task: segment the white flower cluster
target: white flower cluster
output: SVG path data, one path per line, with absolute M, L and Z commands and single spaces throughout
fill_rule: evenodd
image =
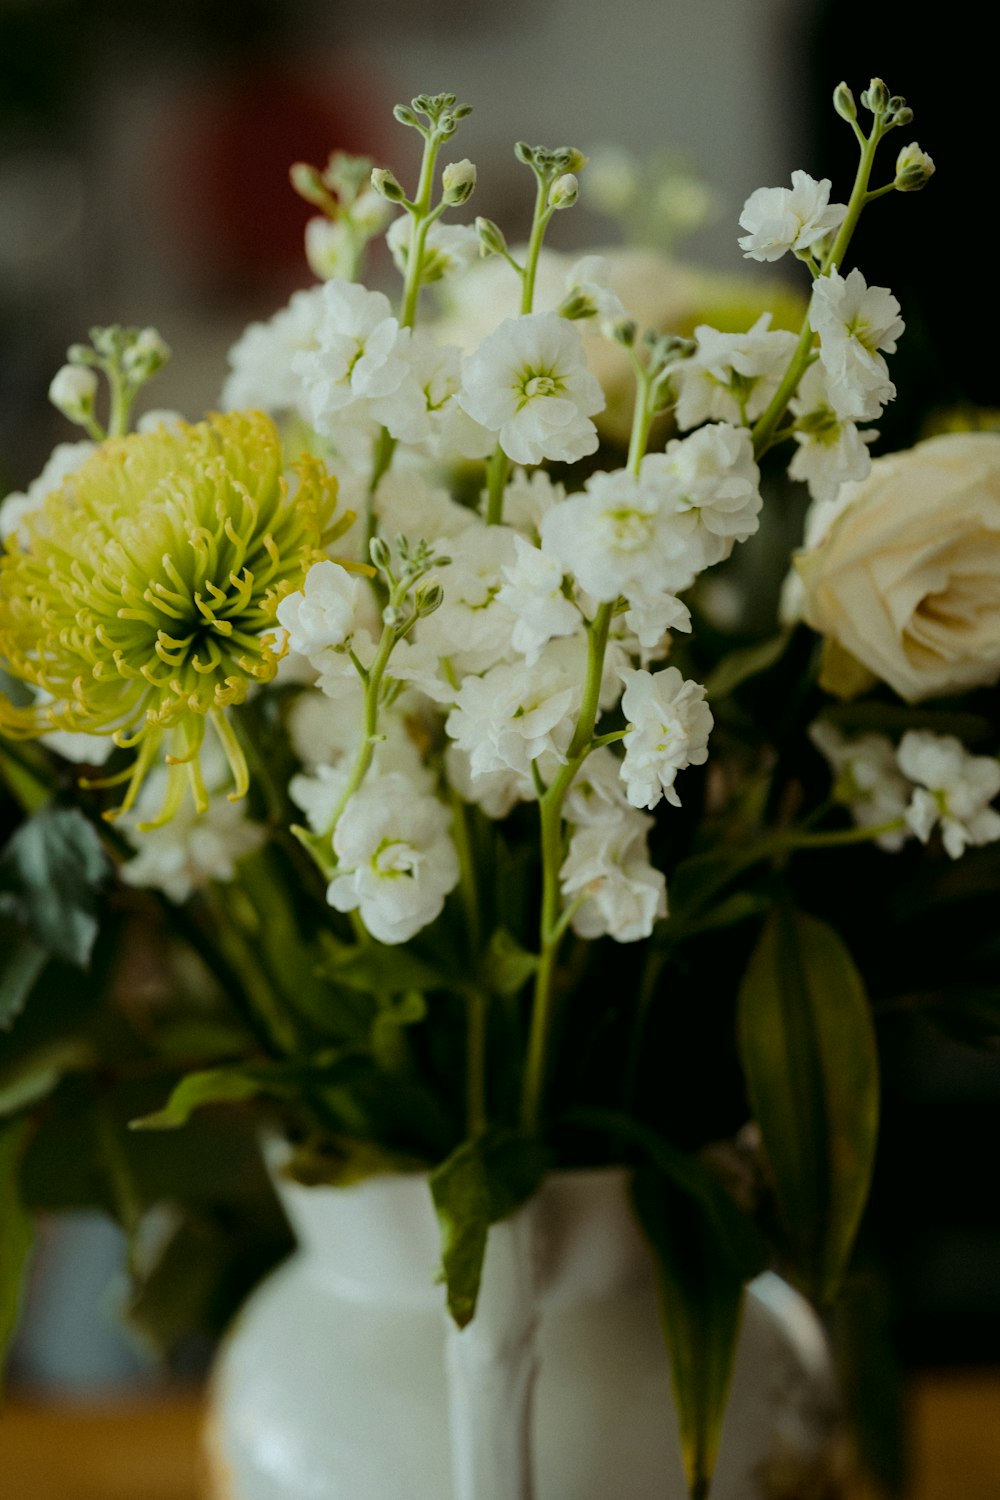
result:
M 833 797 L 848 808 L 859 828 L 883 828 L 876 841 L 882 849 L 897 851 L 911 834 L 925 844 L 937 828 L 946 852 L 955 860 L 968 848 L 1000 840 L 1000 812 L 990 804 L 1000 791 L 1000 762 L 995 757 L 970 754 L 957 738 L 919 730 L 908 731 L 896 747 L 887 736 L 873 732 L 847 738 L 831 724 L 822 720 L 811 726 L 811 737 L 834 771 Z

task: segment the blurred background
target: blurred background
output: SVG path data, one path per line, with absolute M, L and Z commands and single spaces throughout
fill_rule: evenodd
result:
M 893 371 L 901 395 L 882 426 L 888 447 L 915 441 L 931 414 L 965 404 L 1000 406 L 992 340 L 981 336 L 992 302 L 988 279 L 972 303 L 973 254 L 986 240 L 976 188 L 985 180 L 987 59 L 966 4 L 952 4 L 931 38 L 906 7 L 804 0 L 582 0 L 364 0 L 173 0 L 169 7 L 123 0 L 0 0 L 0 493 L 27 485 L 68 430 L 44 396 L 67 347 L 95 323 L 155 324 L 176 353 L 152 389 L 154 403 L 196 418 L 219 399 L 227 349 L 249 320 L 268 316 L 311 279 L 301 242 L 309 210 L 287 183 L 292 160 L 323 164 L 333 148 L 368 154 L 407 179 L 414 142 L 391 119 L 392 104 L 421 91 L 452 90 L 475 107 L 455 150 L 478 163 L 480 185 L 470 212 L 490 215 L 515 237 L 530 215 L 527 175 L 511 154 L 513 140 L 669 153 L 708 190 L 691 213 L 704 222 L 678 249 L 683 262 L 736 276 L 760 276 L 736 248 L 739 209 L 754 187 L 784 184 L 795 167 L 834 178 L 834 198 L 846 198 L 856 156 L 851 133 L 828 104 L 842 76 L 857 94 L 878 73 L 915 108 L 913 135 L 936 160 L 939 173 L 919 201 L 890 197 L 864 221 L 854 248 L 869 282 L 892 286 L 909 326 Z M 1000 1207 L 994 1151 L 1000 1114 L 1000 1058 L 902 1018 L 886 1025 L 886 1135 L 866 1253 L 871 1269 L 854 1306 L 858 1320 L 884 1327 L 883 1364 L 858 1373 L 868 1399 L 894 1402 L 893 1367 L 1000 1365 Z M 46 1233 L 14 1367 L 23 1388 L 77 1391 L 153 1378 L 151 1362 L 117 1332 L 111 1314 L 120 1250 L 109 1222 L 92 1215 Z M 592 248 L 616 237 L 615 226 L 588 206 L 585 174 L 581 207 L 556 220 L 551 244 Z M 202 1350 L 187 1353 L 187 1367 L 198 1369 Z

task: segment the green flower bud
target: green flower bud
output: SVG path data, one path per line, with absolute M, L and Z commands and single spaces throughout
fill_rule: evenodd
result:
M 289 174 L 291 184 L 295 192 L 308 202 L 326 211 L 332 206 L 330 195 L 323 183 L 322 177 L 318 169 L 304 162 L 295 162 L 290 169 Z
M 587 164 L 588 158 L 576 148 L 562 147 L 551 153 L 553 165 L 563 173 L 579 173 Z
M 434 583 L 418 591 L 415 596 L 414 602 L 417 614 L 422 617 L 426 617 L 440 607 L 444 598 L 444 592 L 440 584 Z
M 475 228 L 479 239 L 481 256 L 486 257 L 495 254 L 502 254 L 506 252 L 507 243 L 503 234 L 498 225 L 494 221 L 480 216 L 475 219 Z
M 535 157 L 535 150 L 524 141 L 518 141 L 514 147 L 514 152 L 517 160 L 527 165 L 534 165 Z
M 931 157 L 914 141 L 902 149 L 897 158 L 894 186 L 898 191 L 905 192 L 918 191 L 925 187 L 935 170 L 935 165 Z
M 857 119 L 857 110 L 853 94 L 847 83 L 842 81 L 835 90 L 833 96 L 834 107 L 839 116 L 850 123 Z
M 634 346 L 637 334 L 637 322 L 632 319 L 623 319 L 612 324 L 608 330 L 612 339 L 624 348 L 629 349 Z
M 579 185 L 577 177 L 571 173 L 564 173 L 553 182 L 549 192 L 549 206 L 555 210 L 559 210 L 571 207 L 576 203 L 579 193 Z
M 369 552 L 372 563 L 378 570 L 384 572 L 390 567 L 391 555 L 390 549 L 384 538 L 376 536 L 372 538 L 369 544 Z
M 895 127 L 902 127 L 907 126 L 912 123 L 913 117 L 913 110 L 908 107 L 904 107 L 895 112 L 891 120 L 891 124 Z
M 890 96 L 887 86 L 880 78 L 873 78 L 870 83 L 869 88 L 862 93 L 861 98 L 862 105 L 874 114 L 884 113 L 889 105 Z
M 443 197 L 448 206 L 460 206 L 470 198 L 476 186 L 477 178 L 476 166 L 466 157 L 459 162 L 451 163 L 444 168 L 442 175 Z
M 402 125 L 412 128 L 419 128 L 419 124 L 413 110 L 409 107 L 403 104 L 397 104 L 393 110 L 394 118 Z
M 405 194 L 399 182 L 391 171 L 383 168 L 374 168 L 371 174 L 371 186 L 378 194 L 389 202 L 400 203 L 405 202 Z

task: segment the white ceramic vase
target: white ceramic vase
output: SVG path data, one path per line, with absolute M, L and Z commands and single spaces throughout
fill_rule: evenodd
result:
M 651 1258 L 630 1211 L 624 1172 L 563 1173 L 550 1178 L 531 1204 L 490 1232 L 477 1318 L 459 1334 L 444 1313 L 438 1229 L 426 1181 L 420 1176 L 377 1177 L 344 1189 L 280 1188 L 301 1248 L 256 1291 L 237 1321 L 216 1367 L 207 1437 L 212 1500 L 687 1500 Z M 810 1492 L 829 1462 L 837 1428 L 834 1388 L 822 1331 L 806 1302 L 770 1273 L 752 1284 L 748 1296 L 711 1500 L 779 1500 Z

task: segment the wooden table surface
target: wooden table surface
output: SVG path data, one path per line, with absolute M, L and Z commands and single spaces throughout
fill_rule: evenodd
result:
M 0 1416 L 0 1492 L 5 1500 L 205 1500 L 199 1452 L 202 1403 L 196 1395 L 182 1395 L 139 1402 L 124 1401 L 84 1407 L 11 1401 Z M 912 1391 L 915 1487 L 909 1500 L 1000 1500 L 1000 1371 L 920 1375 Z M 869 1500 L 869 1493 L 860 1486 L 849 1500 Z

